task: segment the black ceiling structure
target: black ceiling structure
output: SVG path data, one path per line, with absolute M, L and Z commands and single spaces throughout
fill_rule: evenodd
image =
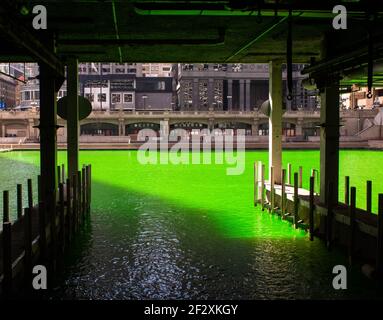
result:
M 59 72 L 67 57 L 74 56 L 85 62 L 166 62 L 263 63 L 278 59 L 286 61 L 289 13 L 291 14 L 292 61 L 296 63 L 311 63 L 311 67 L 304 72 L 316 74 L 323 72 L 348 72 L 347 81 L 351 83 L 355 80 L 366 81 L 364 71 L 369 59 L 378 65 L 383 58 L 383 0 L 246 0 L 209 1 L 150 0 L 1 0 L 0 5 L 0 62 L 43 61 Z M 44 5 L 47 10 L 47 30 L 34 30 L 32 26 L 34 15 L 32 10 L 35 5 Z M 335 5 L 344 5 L 347 10 L 347 30 L 334 30 L 332 23 L 334 16 L 333 9 Z M 374 72 L 375 80 L 383 83 L 383 73 Z M 326 60 L 322 60 L 324 43 L 327 44 Z

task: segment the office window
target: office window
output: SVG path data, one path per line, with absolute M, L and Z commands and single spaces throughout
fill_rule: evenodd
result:
M 132 103 L 133 99 L 133 95 L 131 94 L 129 94 L 125 93 L 124 96 L 124 103 Z
M 98 102 L 106 102 L 106 93 L 101 93 L 103 94 L 98 94 Z
M 92 93 L 86 93 L 85 95 L 85 99 L 86 97 L 90 102 L 94 102 L 94 94 Z
M 112 103 L 113 104 L 122 102 L 121 101 L 121 94 L 119 93 L 112 93 L 111 97 Z

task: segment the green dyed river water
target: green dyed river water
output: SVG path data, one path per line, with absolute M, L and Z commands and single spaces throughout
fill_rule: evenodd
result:
M 52 298 L 105 299 L 176 298 L 212 299 L 341 298 L 374 298 L 383 295 L 372 282 L 360 274 L 360 265 L 349 270 L 348 290 L 335 291 L 332 286 L 332 267 L 339 264 L 347 265 L 347 258 L 336 250 L 328 254 L 323 243 L 317 239 L 311 243 L 305 231 L 295 230 L 289 223 L 253 207 L 253 163 L 257 160 L 267 161 L 267 152 L 245 152 L 246 166 L 243 175 L 226 176 L 226 165 L 213 164 L 209 165 L 143 165 L 138 163 L 136 151 L 82 151 L 80 155 L 81 163 L 92 163 L 93 188 L 91 222 L 78 237 L 71 252 L 67 255 L 65 271 L 51 294 Z M 383 191 L 381 184 L 383 173 L 382 166 L 383 152 L 369 151 L 341 151 L 341 177 L 340 196 L 343 200 L 343 175 L 351 175 L 351 185 L 357 186 L 358 206 L 365 207 L 365 182 L 370 178 L 373 182 L 373 208 L 376 212 L 376 194 Z M 0 189 L 16 190 L 16 183 L 26 183 L 26 178 L 33 177 L 35 183 L 39 168 L 39 152 L 23 152 L 0 153 Z M 310 169 L 319 167 L 319 151 L 286 151 L 283 155 L 284 164 L 291 162 L 295 172 L 301 164 L 304 169 L 304 184 L 307 188 Z M 65 163 L 65 153 L 59 152 L 58 163 Z M 15 199 L 11 199 L 11 207 L 15 207 Z

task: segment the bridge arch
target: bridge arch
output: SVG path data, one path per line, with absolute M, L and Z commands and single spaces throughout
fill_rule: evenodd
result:
M 115 124 L 107 122 L 95 122 L 91 123 L 81 124 L 80 129 L 80 134 L 82 135 L 103 136 L 118 136 L 119 132 L 119 128 L 117 124 Z
M 128 135 L 136 135 L 138 134 L 140 130 L 146 129 L 150 129 L 155 131 L 157 134 L 158 136 L 160 129 L 160 125 L 159 123 L 149 122 L 145 122 L 139 121 L 141 122 L 135 122 L 126 124 L 125 127 L 125 134 Z
M 233 130 L 234 134 L 235 135 L 236 135 L 238 130 L 245 130 L 245 134 L 247 135 L 251 135 L 252 133 L 252 126 L 250 123 L 239 121 L 228 121 L 224 122 L 220 121 L 214 125 L 214 128 L 217 129 L 224 130 L 229 129 Z

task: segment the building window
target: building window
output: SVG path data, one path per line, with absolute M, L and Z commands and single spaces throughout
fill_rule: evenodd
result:
M 121 101 L 121 94 L 117 93 L 112 93 L 111 97 L 112 103 L 113 104 L 122 102 Z
M 208 81 L 206 80 L 200 80 L 199 83 L 199 106 L 202 108 L 207 108 L 208 106 Z
M 159 81 L 157 84 L 157 90 L 165 90 L 165 81 Z
M 219 109 L 220 108 L 221 108 L 223 104 L 223 81 L 221 80 L 214 80 L 214 101 Z
M 98 102 L 106 102 L 106 93 L 101 93 L 103 94 L 98 94 Z
M 192 81 L 183 81 L 182 85 L 183 87 L 183 106 L 184 108 L 188 108 L 192 107 L 192 102 L 193 86 Z
M 125 93 L 124 96 L 124 103 L 132 103 L 133 101 L 133 96 L 134 95 Z
M 86 93 L 85 96 L 90 102 L 94 102 L 94 94 L 92 93 Z

